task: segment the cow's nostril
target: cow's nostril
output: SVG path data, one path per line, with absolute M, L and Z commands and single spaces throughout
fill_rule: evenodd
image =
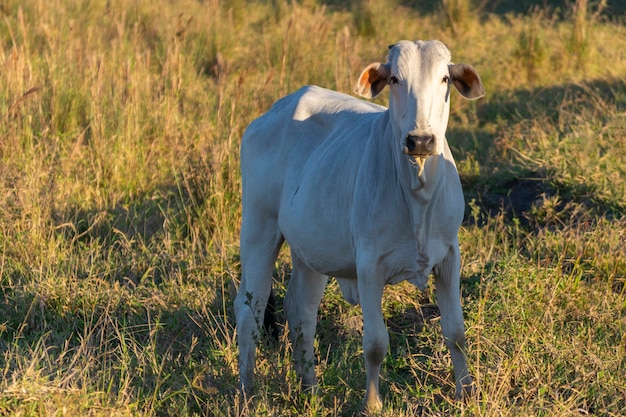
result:
M 416 146 L 416 141 L 414 136 L 409 135 L 406 139 L 406 146 L 409 152 L 410 153 L 411 153 L 415 150 Z
M 425 141 L 425 142 L 424 146 L 426 151 L 430 153 L 431 152 L 434 150 L 435 141 L 433 135 L 428 135 Z

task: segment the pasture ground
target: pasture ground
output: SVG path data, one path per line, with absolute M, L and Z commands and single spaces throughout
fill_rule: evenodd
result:
M 332 279 L 320 309 L 317 348 L 320 396 L 312 398 L 299 390 L 286 342 L 259 348 L 257 397 L 246 405 L 235 393 L 237 374 L 232 301 L 239 278 L 238 237 L 240 214 L 238 147 L 244 127 L 280 97 L 307 83 L 349 92 L 363 65 L 384 59 L 388 44 L 400 39 L 440 39 L 448 45 L 456 62 L 472 63 L 481 74 L 488 94 L 484 100 L 469 103 L 454 95 L 448 136 L 466 192 L 466 219 L 459 234 L 463 256 L 462 284 L 470 369 L 476 380 L 479 395 L 463 403 L 454 401 L 450 361 L 441 338 L 434 289 L 421 293 L 408 285 L 389 287 L 383 303 L 392 341 L 382 374 L 386 416 L 619 416 L 626 410 L 626 239 L 626 17 L 623 2 L 551 1 L 446 1 L 222 0 L 92 0 L 3 0 L 0 9 L 0 416 L 164 416 L 303 415 L 329 416 L 358 414 L 364 389 L 359 310 L 344 303 Z M 275 286 L 280 304 L 290 272 L 286 250 L 275 266 Z

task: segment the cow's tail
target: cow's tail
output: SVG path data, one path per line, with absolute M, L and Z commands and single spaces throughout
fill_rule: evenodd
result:
M 269 339 L 275 342 L 279 341 L 279 326 L 277 321 L 276 312 L 277 312 L 276 301 L 273 290 L 270 293 L 264 315 L 263 328 L 265 332 Z

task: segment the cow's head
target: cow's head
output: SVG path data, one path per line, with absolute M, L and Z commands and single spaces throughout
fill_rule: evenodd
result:
M 376 62 L 367 66 L 360 76 L 355 89 L 356 93 L 367 98 L 377 97 L 386 85 L 390 86 L 389 109 L 394 136 L 398 141 L 399 149 L 416 159 L 421 169 L 427 156 L 441 154 L 444 150 L 444 139 L 449 116 L 450 96 L 451 84 L 467 99 L 476 99 L 484 96 L 485 92 L 481 79 L 476 70 L 468 64 L 452 64 L 450 52 L 443 43 L 436 41 L 401 41 L 389 47 L 388 63 L 384 64 Z

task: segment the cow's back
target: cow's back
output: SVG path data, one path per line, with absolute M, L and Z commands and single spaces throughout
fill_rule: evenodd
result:
M 246 130 L 242 142 L 242 170 L 251 162 L 248 158 L 258 158 L 261 153 L 266 158 L 281 160 L 287 156 L 299 159 L 306 158 L 310 151 L 327 139 L 335 139 L 345 131 L 359 127 L 353 124 L 357 122 L 363 123 L 362 115 L 384 112 L 386 108 L 340 93 L 315 86 L 306 86 L 279 100 L 263 115 L 253 121 Z M 348 135 L 355 136 L 349 131 Z
M 242 139 L 241 152 L 242 190 L 244 200 L 254 200 L 255 210 L 264 208 L 277 214 L 278 205 L 283 193 L 285 178 L 297 181 L 298 174 L 311 158 L 325 158 L 319 154 L 326 148 L 326 152 L 337 155 L 338 150 L 332 151 L 333 147 L 348 149 L 353 146 L 361 145 L 364 135 L 369 134 L 370 122 L 375 113 L 381 113 L 385 108 L 344 94 L 314 86 L 305 86 L 294 93 L 277 101 L 268 112 L 253 121 L 246 130 Z M 332 164 L 342 162 L 335 159 Z

